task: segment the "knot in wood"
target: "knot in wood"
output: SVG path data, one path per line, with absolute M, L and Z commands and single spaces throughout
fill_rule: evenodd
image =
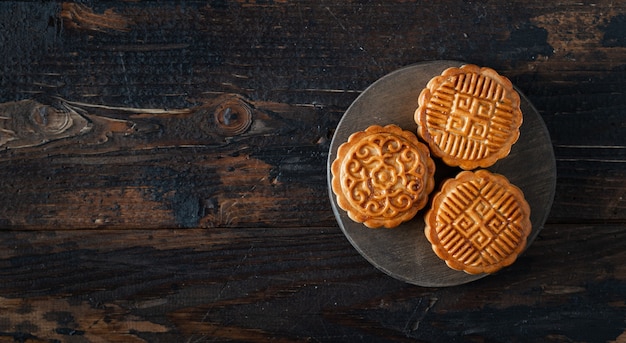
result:
M 250 106 L 242 100 L 236 98 L 227 100 L 217 106 L 214 113 L 216 126 L 220 133 L 226 136 L 235 136 L 246 132 L 250 127 L 252 123 L 252 110 Z
M 50 106 L 40 105 L 39 106 L 35 106 L 30 114 L 30 118 L 33 124 L 44 133 L 49 134 L 58 134 L 67 130 L 73 123 L 72 117 L 68 111 L 60 110 Z

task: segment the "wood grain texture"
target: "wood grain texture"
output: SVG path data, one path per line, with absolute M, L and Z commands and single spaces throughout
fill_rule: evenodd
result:
M 0 1 L 0 342 L 78 342 L 335 341 L 626 342 L 626 271 L 623 267 L 626 225 L 626 5 L 610 0 L 571 2 L 519 1 L 497 2 L 376 0 L 372 1 L 215 0 L 175 2 L 97 1 L 65 2 Z M 325 170 L 331 138 L 343 113 L 362 91 L 381 76 L 416 62 L 446 59 L 489 66 L 506 76 L 530 99 L 548 126 L 557 162 L 556 197 L 546 226 L 525 255 L 507 271 L 454 288 L 422 288 L 396 281 L 373 267 L 354 250 L 335 222 L 328 197 Z
M 615 340 L 623 330 L 626 271 L 623 266 L 625 230 L 623 226 L 587 226 L 553 225 L 545 228 L 527 253 L 509 269 L 469 284 L 446 288 L 427 288 L 412 286 L 386 276 L 360 257 L 336 227 L 231 230 L 227 228 L 171 230 L 79 230 L 48 232 L 2 232 L 0 274 L 6 282 L 0 283 L 1 334 L 10 337 L 31 334 L 34 341 L 69 340 L 71 330 L 90 341 L 162 341 L 183 340 L 216 341 L 303 340 L 331 341 L 376 340 L 381 339 L 438 341 L 447 338 L 460 340 L 561 341 L 571 339 L 582 341 Z

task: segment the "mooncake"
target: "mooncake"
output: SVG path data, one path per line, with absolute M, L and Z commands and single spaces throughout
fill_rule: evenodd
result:
M 386 227 L 391 228 L 411 219 L 427 204 L 429 194 L 434 188 L 434 177 L 435 165 L 425 144 L 419 142 L 415 134 L 396 125 L 379 126 L 374 124 L 365 130 L 353 133 L 337 150 L 337 156 L 331 165 L 332 179 L 332 188 L 340 208 L 347 212 L 351 219 L 370 228 Z
M 472 274 L 493 273 L 513 263 L 526 246 L 527 238 L 531 231 L 530 209 L 521 190 L 509 182 L 504 176 L 484 170 L 475 171 L 462 171 L 453 179 L 446 180 L 439 191 L 433 196 L 432 205 L 425 217 L 425 234 L 434 251 L 450 268 Z
M 445 164 L 468 170 L 490 167 L 498 160 L 508 156 L 512 145 L 517 141 L 523 119 L 520 107 L 520 98 L 509 79 L 500 75 L 494 69 L 473 65 L 465 65 L 458 68 L 448 68 L 442 74 L 431 79 L 418 97 L 418 106 L 413 117 L 418 125 L 418 135 L 427 142 L 433 155 L 442 159 Z

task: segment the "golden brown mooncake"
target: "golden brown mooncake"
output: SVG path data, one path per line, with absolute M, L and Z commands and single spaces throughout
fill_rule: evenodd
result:
M 418 135 L 427 142 L 433 155 L 441 158 L 446 164 L 468 170 L 480 167 L 485 168 L 491 166 L 499 159 L 506 157 L 519 136 L 519 129 L 523 120 L 520 105 L 520 97 L 509 80 L 492 69 L 473 65 L 465 65 L 459 68 L 448 68 L 439 76 L 432 78 L 420 94 L 418 100 L 418 107 L 415 112 L 415 120 L 418 125 Z
M 412 132 L 403 130 L 395 125 L 380 126 L 374 124 L 363 131 L 354 133 L 338 149 L 336 158 L 331 166 L 332 178 L 332 190 L 336 196 L 339 207 L 346 211 L 351 219 L 371 228 L 387 227 L 392 228 L 414 217 L 418 211 L 426 205 L 429 193 L 434 189 L 434 174 L 435 166 L 426 145 L 420 142 Z
M 504 176 L 492 173 L 486 170 L 464 171 L 458 174 L 456 178 L 446 180 L 438 193 L 433 196 L 432 206 L 425 216 L 425 234 L 435 253 L 452 269 L 464 271 L 469 274 L 492 273 L 513 263 L 526 246 L 527 238 L 531 231 L 530 209 L 521 190 L 510 183 Z

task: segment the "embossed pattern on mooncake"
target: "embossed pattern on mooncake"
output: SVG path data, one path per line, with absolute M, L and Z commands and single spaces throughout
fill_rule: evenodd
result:
M 454 179 L 447 180 L 439 193 L 434 196 L 432 206 L 425 217 L 425 234 L 435 252 L 452 269 L 465 271 L 470 274 L 492 273 L 514 262 L 525 247 L 527 238 L 532 228 L 530 221 L 530 209 L 520 189 L 511 184 L 504 176 L 490 173 L 486 170 L 479 170 L 475 172 L 463 171 Z
M 395 125 L 382 126 L 374 125 L 363 131 L 352 134 L 347 141 L 339 147 L 337 157 L 332 165 L 332 187 L 340 207 L 346 211 L 352 220 L 362 223 L 371 228 L 384 227 L 391 228 L 414 217 L 416 213 L 426 205 L 429 193 L 434 189 L 434 164 L 425 145 L 419 142 L 414 134 Z
M 418 97 L 418 108 L 415 113 L 415 120 L 419 127 L 418 134 L 428 143 L 434 156 L 441 157 L 446 164 L 460 167 L 467 170 L 479 167 L 487 167 L 492 165 L 499 159 L 507 156 L 512 145 L 517 141 L 522 120 L 519 96 L 508 79 L 489 68 L 480 68 L 474 65 L 466 65 L 459 68 L 449 68 L 439 76 L 432 79 Z

